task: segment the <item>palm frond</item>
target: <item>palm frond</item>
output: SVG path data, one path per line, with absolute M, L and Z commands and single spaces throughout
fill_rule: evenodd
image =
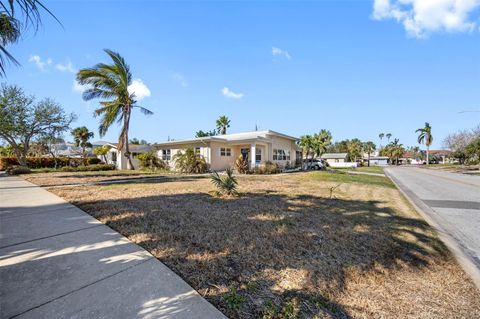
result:
M 132 107 L 139 108 L 142 113 L 146 115 L 153 115 L 153 112 L 141 106 L 135 105 Z

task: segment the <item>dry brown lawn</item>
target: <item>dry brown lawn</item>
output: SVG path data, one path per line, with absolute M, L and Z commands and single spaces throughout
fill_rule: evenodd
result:
M 331 173 L 311 172 L 274 176 L 239 176 L 239 189 L 241 196 L 237 198 L 219 198 L 212 196 L 213 187 L 208 178 L 169 178 L 149 182 L 95 186 L 53 188 L 50 190 L 80 207 L 104 223 L 123 234 L 149 251 L 179 275 L 229 317 L 234 318 L 480 318 L 480 293 L 433 232 L 394 187 L 390 187 L 387 179 L 369 183 L 368 177 L 349 180 L 343 176 L 339 179 Z M 32 182 L 59 184 L 62 177 L 49 174 L 35 174 L 28 177 Z M 340 184 L 331 198 L 329 188 Z

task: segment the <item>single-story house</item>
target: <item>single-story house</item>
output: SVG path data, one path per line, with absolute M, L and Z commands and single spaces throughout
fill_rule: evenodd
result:
M 370 159 L 370 165 L 377 166 L 387 166 L 389 158 L 385 156 L 371 156 Z M 368 163 L 368 158 L 366 160 Z
M 321 155 L 321 159 L 325 160 L 327 163 L 331 165 L 333 163 L 343 163 L 347 162 L 348 157 L 348 153 L 325 153 Z
M 183 140 L 176 140 L 159 143 L 153 145 L 158 153 L 159 158 L 165 161 L 173 168 L 175 168 L 174 156 L 183 149 L 189 148 L 193 148 L 198 155 L 204 158 L 210 170 L 214 171 L 227 169 L 234 166 L 235 161 L 242 155 L 247 159 L 251 168 L 255 167 L 261 163 L 268 161 L 279 164 L 281 167 L 290 166 L 294 166 L 297 160 L 301 158 L 301 151 L 297 144 L 298 138 L 270 130 L 258 131 L 230 134 L 212 136 Z
M 107 143 L 103 145 L 107 145 L 111 147 L 109 151 L 106 156 L 107 164 L 114 164 L 117 169 L 121 170 L 125 169 L 129 169 L 128 162 L 127 158 L 123 155 L 123 151 L 117 150 L 117 143 Z M 137 155 L 154 151 L 154 147 L 150 145 L 129 144 L 129 150 L 131 154 L 132 163 L 135 169 L 139 169 L 139 162 L 136 158 Z M 98 157 L 101 158 L 103 161 L 103 157 Z

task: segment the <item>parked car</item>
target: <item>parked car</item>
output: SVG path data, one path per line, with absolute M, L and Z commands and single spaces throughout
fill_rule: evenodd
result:
M 304 165 L 304 169 L 306 170 L 310 169 L 315 170 L 322 170 L 326 168 L 326 166 L 329 166 L 322 160 L 315 160 L 311 161 L 307 161 Z

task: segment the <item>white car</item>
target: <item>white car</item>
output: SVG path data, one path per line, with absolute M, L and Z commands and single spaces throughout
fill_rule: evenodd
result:
M 304 165 L 304 169 L 306 170 L 310 169 L 315 170 L 320 170 L 325 169 L 325 165 L 323 161 L 321 160 L 315 160 L 311 161 L 307 161 Z

